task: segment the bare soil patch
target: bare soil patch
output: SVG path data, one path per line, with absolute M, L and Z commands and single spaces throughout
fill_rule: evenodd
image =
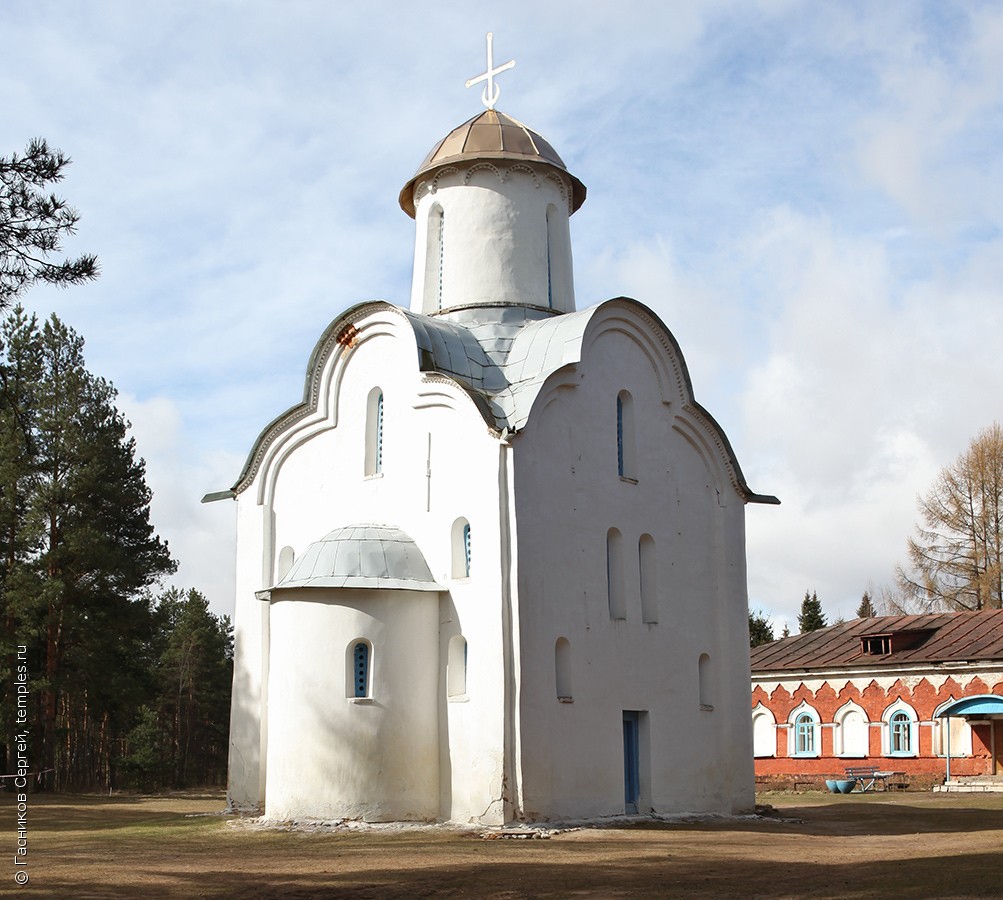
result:
M 486 840 L 478 833 L 442 828 L 295 830 L 250 828 L 222 815 L 223 794 L 196 794 L 164 797 L 30 796 L 28 812 L 28 884 L 21 889 L 13 882 L 16 835 L 14 796 L 0 793 L 0 895 L 86 898 L 265 897 L 299 898 L 468 897 L 513 898 L 588 897 L 941 898 L 1003 898 L 1003 794 L 969 795 L 902 793 L 833 796 L 817 793 L 760 795 L 760 802 L 772 804 L 778 815 L 759 818 L 625 824 L 619 827 L 583 828 L 536 840 Z

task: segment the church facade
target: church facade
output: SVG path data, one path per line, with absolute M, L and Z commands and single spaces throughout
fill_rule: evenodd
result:
M 569 219 L 585 200 L 585 188 L 541 136 L 491 107 L 440 140 L 399 195 L 401 208 L 417 222 L 410 308 L 376 300 L 351 307 L 332 322 L 310 356 L 303 401 L 265 427 L 233 489 L 206 498 L 237 501 L 237 586 L 229 796 L 234 807 L 263 808 L 268 818 L 448 821 L 493 824 L 650 813 L 746 811 L 755 803 L 750 719 L 744 505 L 777 500 L 750 491 L 723 431 L 695 399 L 681 352 L 669 330 L 648 307 L 623 297 L 575 311 Z

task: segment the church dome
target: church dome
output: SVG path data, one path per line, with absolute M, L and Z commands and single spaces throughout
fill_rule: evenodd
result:
M 384 525 L 358 524 L 335 529 L 320 540 L 313 542 L 272 590 L 303 587 L 360 588 L 425 591 L 445 590 L 434 581 L 426 561 L 413 539 L 399 528 Z
M 572 212 L 576 211 L 586 199 L 586 186 L 568 171 L 563 161 L 551 145 L 540 135 L 516 120 L 493 109 L 488 109 L 454 129 L 433 147 L 399 195 L 400 206 L 410 217 L 415 218 L 413 193 L 415 184 L 421 176 L 438 168 L 459 162 L 487 159 L 498 159 L 543 163 L 564 172 L 572 182 Z

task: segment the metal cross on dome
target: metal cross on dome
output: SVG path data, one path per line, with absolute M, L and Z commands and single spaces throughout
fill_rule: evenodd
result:
M 487 72 L 466 81 L 464 86 L 468 88 L 482 81 L 487 81 L 486 85 L 482 92 L 482 101 L 487 109 L 493 109 L 501 91 L 494 81 L 494 76 L 514 67 L 516 61 L 512 60 L 498 67 L 493 67 L 493 33 L 489 32 L 487 36 Z

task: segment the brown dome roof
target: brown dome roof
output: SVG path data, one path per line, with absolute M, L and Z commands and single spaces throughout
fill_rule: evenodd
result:
M 401 208 L 414 219 L 413 188 L 419 177 L 442 166 L 461 161 L 480 159 L 502 159 L 532 161 L 550 165 L 568 175 L 572 183 L 573 199 L 572 212 L 576 211 L 586 199 L 586 189 L 583 183 L 569 172 L 554 148 L 540 135 L 511 117 L 492 109 L 488 109 L 454 129 L 433 148 L 401 191 L 399 201 Z

